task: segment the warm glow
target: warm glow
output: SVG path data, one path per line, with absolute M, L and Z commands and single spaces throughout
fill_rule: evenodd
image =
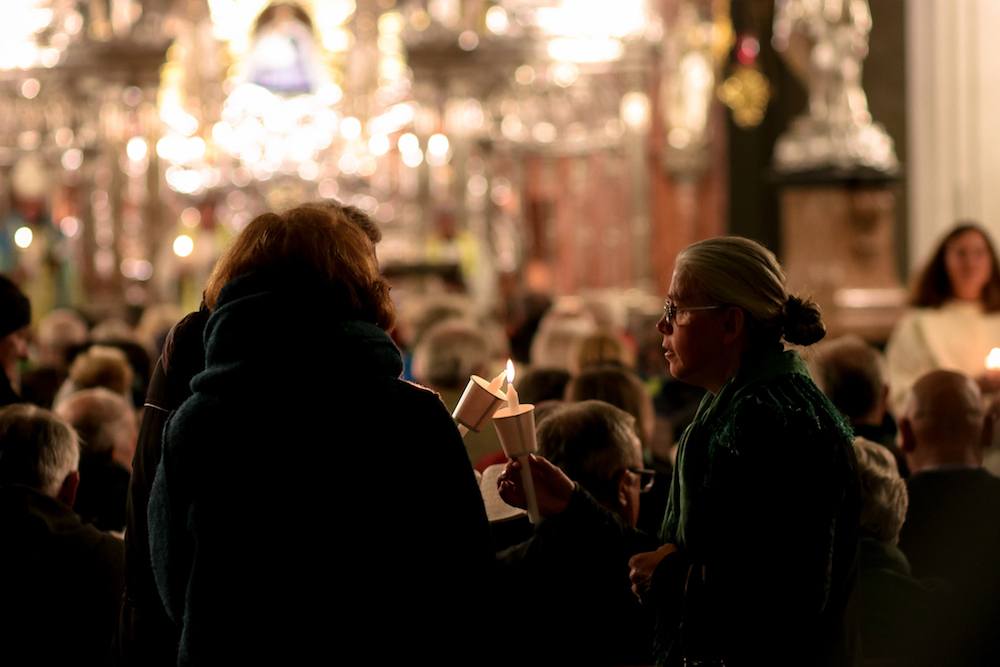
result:
M 66 151 L 63 155 L 61 161 L 62 166 L 69 171 L 73 171 L 79 168 L 83 162 L 83 153 L 78 149 L 73 148 Z
M 28 99 L 34 99 L 38 94 L 40 90 L 40 83 L 37 79 L 29 78 L 21 85 L 21 92 L 24 97 Z
M 27 227 L 19 227 L 14 234 L 14 240 L 17 246 L 21 248 L 26 248 L 31 244 L 33 237 L 31 229 Z
M 197 227 L 201 220 L 201 212 L 196 208 L 192 207 L 188 207 L 181 212 L 180 219 L 181 223 L 185 226 L 191 228 Z
M 993 348 L 987 357 L 985 362 L 987 370 L 1000 370 L 1000 348 Z
M 360 122 L 358 119 L 351 117 L 346 117 L 341 123 L 340 130 L 345 139 L 354 139 L 360 136 L 362 127 Z
M 444 156 L 449 151 L 449 142 L 446 136 L 442 134 L 433 134 L 428 141 L 428 152 L 433 155 L 438 156 Z
M 503 35 L 507 33 L 509 25 L 509 20 L 506 12 L 501 6 L 493 6 L 487 11 L 485 20 L 487 28 L 496 35 Z
M 126 152 L 129 158 L 134 161 L 139 161 L 146 157 L 148 148 L 145 140 L 141 137 L 136 136 L 129 140 L 126 147 Z
M 173 249 L 176 255 L 180 257 L 186 257 L 190 255 L 193 250 L 193 240 L 188 235 L 180 235 L 175 240 L 173 244 Z
M 479 44 L 479 37 L 473 30 L 466 30 L 459 35 L 458 41 L 460 48 L 466 51 L 473 51 Z
M 33 42 L 35 34 L 49 26 L 53 18 L 53 12 L 50 8 L 39 7 L 41 0 L 23 0 L 19 2 L 4 3 L 4 20 L 0 22 L 0 69 L 12 69 L 16 67 L 27 69 L 34 66 L 39 51 Z
M 617 60 L 621 58 L 624 52 L 624 48 L 621 42 L 616 39 L 598 39 L 582 38 L 578 39 L 561 38 L 550 41 L 548 48 L 548 53 L 552 58 L 560 61 L 579 62 L 604 62 Z
M 649 104 L 648 99 L 644 93 L 638 92 L 629 92 L 623 96 L 621 104 L 621 112 L 623 120 L 629 125 L 633 127 L 642 127 L 646 124 L 649 113 Z
M 405 133 L 399 137 L 397 144 L 400 151 L 405 154 L 419 152 L 419 140 L 413 133 Z
M 649 23 L 645 10 L 645 0 L 618 0 L 611 2 L 604 0 L 563 0 L 558 7 L 542 7 L 537 10 L 535 23 L 542 31 L 554 36 L 585 38 L 613 38 L 618 39 L 641 33 Z
M 369 140 L 369 149 L 374 155 L 379 156 L 383 155 L 388 152 L 390 145 L 389 138 L 383 134 L 374 134 Z
M 515 371 L 514 366 L 512 360 L 508 359 L 506 370 L 506 376 L 508 384 L 512 384 L 514 380 L 515 375 Z
M 169 126 L 185 136 L 192 136 L 198 129 L 198 120 L 177 106 L 166 106 L 160 110 L 161 119 Z
M 417 151 L 405 153 L 402 156 L 402 162 L 409 167 L 414 168 L 420 165 L 423 161 L 423 155 L 421 151 L 417 150 Z
M 79 229 L 79 221 L 74 216 L 67 216 L 60 221 L 59 226 L 63 234 L 68 237 L 75 237 Z

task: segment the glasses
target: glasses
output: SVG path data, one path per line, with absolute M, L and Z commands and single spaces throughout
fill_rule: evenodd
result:
M 655 476 L 656 472 L 653 470 L 635 467 L 630 467 L 625 469 L 639 477 L 640 489 L 640 493 L 646 493 L 651 489 L 655 480 Z
M 678 318 L 678 314 L 691 311 L 717 309 L 721 306 L 706 306 L 700 307 L 678 308 L 669 300 L 665 300 L 664 305 L 664 317 L 667 323 L 672 325 L 677 324 L 684 325 L 688 323 L 689 318 L 685 317 L 682 322 Z

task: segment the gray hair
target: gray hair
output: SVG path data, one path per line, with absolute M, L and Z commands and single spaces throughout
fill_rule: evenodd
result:
M 635 430 L 635 419 L 624 411 L 602 401 L 588 400 L 582 402 L 559 405 L 541 419 L 536 428 L 537 442 L 540 454 L 562 469 L 570 478 L 576 481 L 599 501 L 612 506 L 617 496 L 617 478 L 624 469 L 641 465 L 640 443 Z
M 475 323 L 462 319 L 450 319 L 433 326 L 423 335 L 414 352 L 413 361 L 413 375 L 419 381 L 441 390 L 454 390 L 464 388 L 471 374 L 484 375 L 489 359 L 489 341 Z
M 70 396 L 55 409 L 56 414 L 66 420 L 77 432 L 81 440 L 82 454 L 88 458 L 110 458 L 116 450 L 123 455 L 134 450 L 137 434 L 134 412 L 127 401 L 119 395 L 104 388 L 82 390 Z
M 710 305 L 737 306 L 745 312 L 751 345 L 768 347 L 783 340 L 797 345 L 809 345 L 823 338 L 825 331 L 819 308 L 814 302 L 789 295 L 786 289 L 786 278 L 774 254 L 757 242 L 736 235 L 710 239 L 690 245 L 677 256 L 675 271 L 685 283 L 706 299 Z
M 68 474 L 78 469 L 80 453 L 78 436 L 73 428 L 52 412 L 29 404 L 14 404 L 0 409 L 0 485 L 19 484 L 30 487 L 52 497 L 57 495 Z
M 881 540 L 895 544 L 905 519 L 908 501 L 906 484 L 899 474 L 895 460 L 891 452 L 883 446 L 858 436 L 853 444 L 859 467 L 862 505 L 860 520 L 861 530 L 874 536 Z

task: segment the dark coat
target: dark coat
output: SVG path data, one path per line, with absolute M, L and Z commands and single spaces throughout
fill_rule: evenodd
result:
M 995 665 L 1000 651 L 1000 563 L 1000 479 L 979 468 L 943 468 L 915 473 L 907 482 L 909 498 L 907 517 L 900 534 L 899 546 L 911 564 L 914 576 L 939 584 L 945 599 L 940 615 L 941 623 L 935 634 L 947 665 Z
M 22 402 L 21 397 L 14 390 L 11 385 L 9 380 L 4 372 L 0 371 L 0 407 L 8 405 Z
M 87 524 L 66 505 L 25 486 L 0 486 L 0 524 L 3 528 L 3 544 L 0 555 L 0 665 L 106 665 L 123 585 L 124 556 L 122 541 Z
M 937 636 L 934 615 L 936 601 L 931 591 L 912 576 L 909 565 L 904 555 L 895 545 L 869 535 L 863 535 L 861 542 L 860 601 L 860 620 L 862 651 L 866 664 L 875 664 L 885 667 L 905 667 L 943 663 L 930 660 L 933 646 L 928 640 Z
M 177 647 L 180 635 L 179 629 L 166 615 L 156 587 L 151 565 L 146 515 L 150 490 L 161 455 L 163 427 L 168 417 L 191 395 L 190 382 L 194 375 L 204 370 L 204 328 L 210 312 L 204 308 L 189 314 L 171 329 L 166 338 L 161 355 L 154 367 L 146 398 L 125 507 L 126 588 L 112 652 L 112 666 L 133 665 L 137 667 L 164 667 L 177 664 Z
M 427 655 L 448 662 L 469 658 L 469 628 L 482 621 L 476 601 L 487 598 L 496 566 L 485 509 L 458 431 L 436 394 L 398 379 L 402 366 L 400 354 L 386 334 L 372 324 L 336 318 L 325 289 L 303 277 L 261 271 L 231 280 L 222 290 L 205 331 L 206 369 L 192 381 L 193 394 L 168 421 L 164 432 L 163 453 L 150 496 L 148 513 L 153 570 L 167 613 L 182 628 L 178 664 L 304 664 L 322 655 L 369 656 L 372 660 Z
M 502 590 L 506 593 L 498 601 L 510 604 L 503 617 L 510 618 L 528 611 L 535 620 L 530 631 L 516 639 L 519 660 L 534 665 L 645 665 L 652 661 L 652 615 L 631 591 L 628 561 L 634 554 L 657 549 L 657 538 L 628 527 L 614 514 L 601 506 L 578 485 L 568 508 L 559 515 L 542 523 L 531 538 L 498 554 Z
M 804 364 L 795 352 L 773 353 L 747 360 L 716 396 L 706 396 L 680 444 L 661 540 L 681 549 L 662 560 L 651 582 L 660 611 L 656 636 L 660 660 L 670 665 L 686 659 L 722 658 L 728 667 L 747 665 L 852 665 L 857 660 L 860 491 L 851 429 L 813 383 Z M 704 585 L 694 586 L 704 571 Z M 689 571 L 694 575 L 685 594 Z

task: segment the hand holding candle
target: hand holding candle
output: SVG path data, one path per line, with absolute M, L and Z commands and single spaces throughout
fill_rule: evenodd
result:
M 513 385 L 514 369 L 512 362 L 508 361 L 507 372 L 508 388 L 506 394 L 508 405 L 494 413 L 493 422 L 505 454 L 510 459 L 525 457 L 538 449 L 535 439 L 534 406 L 529 404 L 520 404 L 518 395 Z M 530 519 L 533 524 L 539 523 L 540 519 L 530 467 L 525 459 L 520 469 L 521 478 Z

